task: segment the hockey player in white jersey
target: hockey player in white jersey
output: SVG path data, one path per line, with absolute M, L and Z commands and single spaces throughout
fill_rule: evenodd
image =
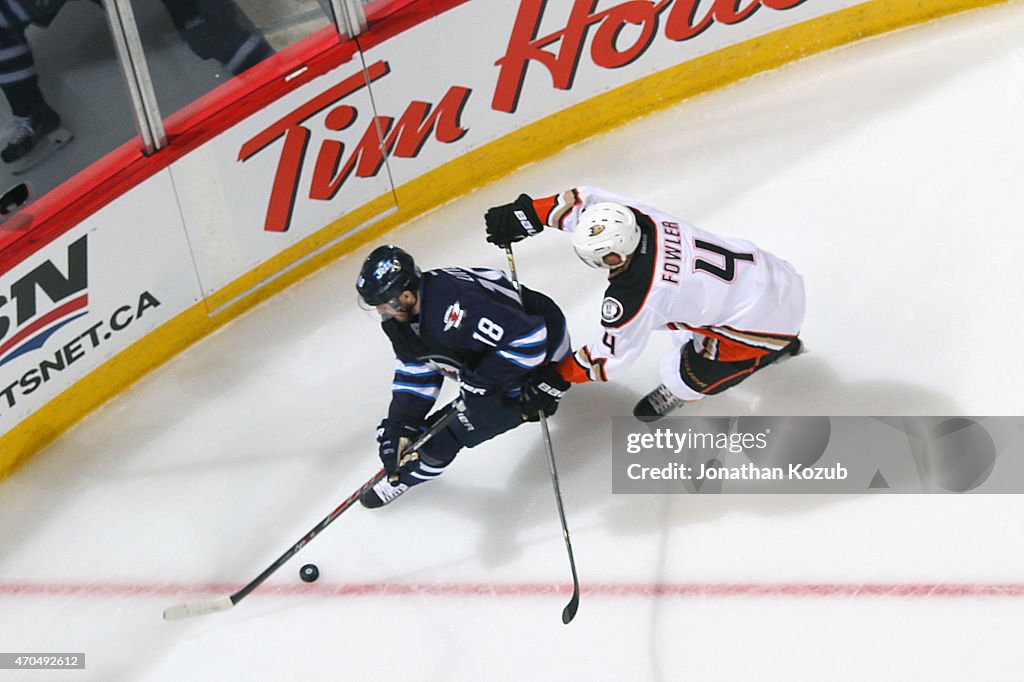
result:
M 602 305 L 600 334 L 556 366 L 562 377 L 573 383 L 614 380 L 641 354 L 652 330 L 668 329 L 675 347 L 660 363 L 661 384 L 637 404 L 633 414 L 644 420 L 657 419 L 678 406 L 723 391 L 785 355 L 798 353 L 802 345 L 798 337 L 806 313 L 803 281 L 792 265 L 748 241 L 722 237 L 695 227 L 675 217 L 595 187 L 583 186 L 539 200 L 522 193 L 516 201 L 489 209 L 485 217 L 488 241 L 503 247 L 550 227 L 572 233 L 572 246 L 578 257 L 591 267 L 609 269 L 609 282 Z

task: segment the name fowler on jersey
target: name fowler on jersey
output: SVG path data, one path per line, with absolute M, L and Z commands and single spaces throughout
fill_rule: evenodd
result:
M 664 221 L 661 224 L 663 237 L 661 243 L 663 258 L 663 270 L 661 276 L 662 281 L 679 285 L 678 276 L 681 272 L 682 253 L 682 242 L 679 223 Z

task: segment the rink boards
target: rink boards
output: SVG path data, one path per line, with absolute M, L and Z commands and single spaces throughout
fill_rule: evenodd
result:
M 810 0 L 755 0 L 746 3 L 667 0 L 656 3 L 595 3 L 503 0 L 499 2 L 448 2 L 446 11 L 370 45 L 357 60 L 348 49 L 284 77 L 295 86 L 182 155 L 154 156 L 151 171 L 95 212 L 38 242 L 5 250 L 0 259 L 0 470 L 5 474 L 85 415 L 152 369 L 265 298 L 410 219 L 536 159 L 558 152 L 568 145 L 678 101 L 802 57 L 872 35 L 995 2 L 991 0 L 928 0 L 913 3 Z

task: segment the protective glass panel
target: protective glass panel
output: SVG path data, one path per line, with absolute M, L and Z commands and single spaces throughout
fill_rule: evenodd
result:
M 0 137 L 0 192 L 19 181 L 29 181 L 37 198 L 137 135 L 135 117 L 110 33 L 107 17 L 100 1 L 6 0 L 0 4 L 0 87 L 4 96 L 0 111 L 4 131 Z
M 171 168 L 179 203 L 209 313 L 213 316 L 347 237 L 395 210 L 393 190 L 370 93 L 373 83 L 387 73 L 381 61 L 364 70 L 361 59 L 352 58 L 311 83 L 284 96 L 179 160 Z
M 283 49 L 332 24 L 329 8 L 315 0 L 133 0 L 132 5 L 138 25 L 159 108 L 165 118 Z

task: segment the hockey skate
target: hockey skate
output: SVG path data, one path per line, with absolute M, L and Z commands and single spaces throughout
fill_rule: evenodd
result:
M 378 508 L 388 504 L 400 496 L 409 489 L 408 485 L 401 483 L 392 484 L 387 478 L 383 478 L 372 487 L 360 496 L 360 502 L 364 507 L 372 509 Z
M 60 116 L 50 108 L 29 116 L 15 118 L 14 129 L 0 155 L 0 160 L 10 165 L 12 175 L 22 175 L 46 159 L 73 139 L 73 135 L 60 125 Z
M 639 420 L 647 422 L 659 419 L 678 407 L 688 402 L 677 396 L 664 384 L 659 384 L 659 386 L 649 393 L 635 405 L 633 412 L 634 416 Z

